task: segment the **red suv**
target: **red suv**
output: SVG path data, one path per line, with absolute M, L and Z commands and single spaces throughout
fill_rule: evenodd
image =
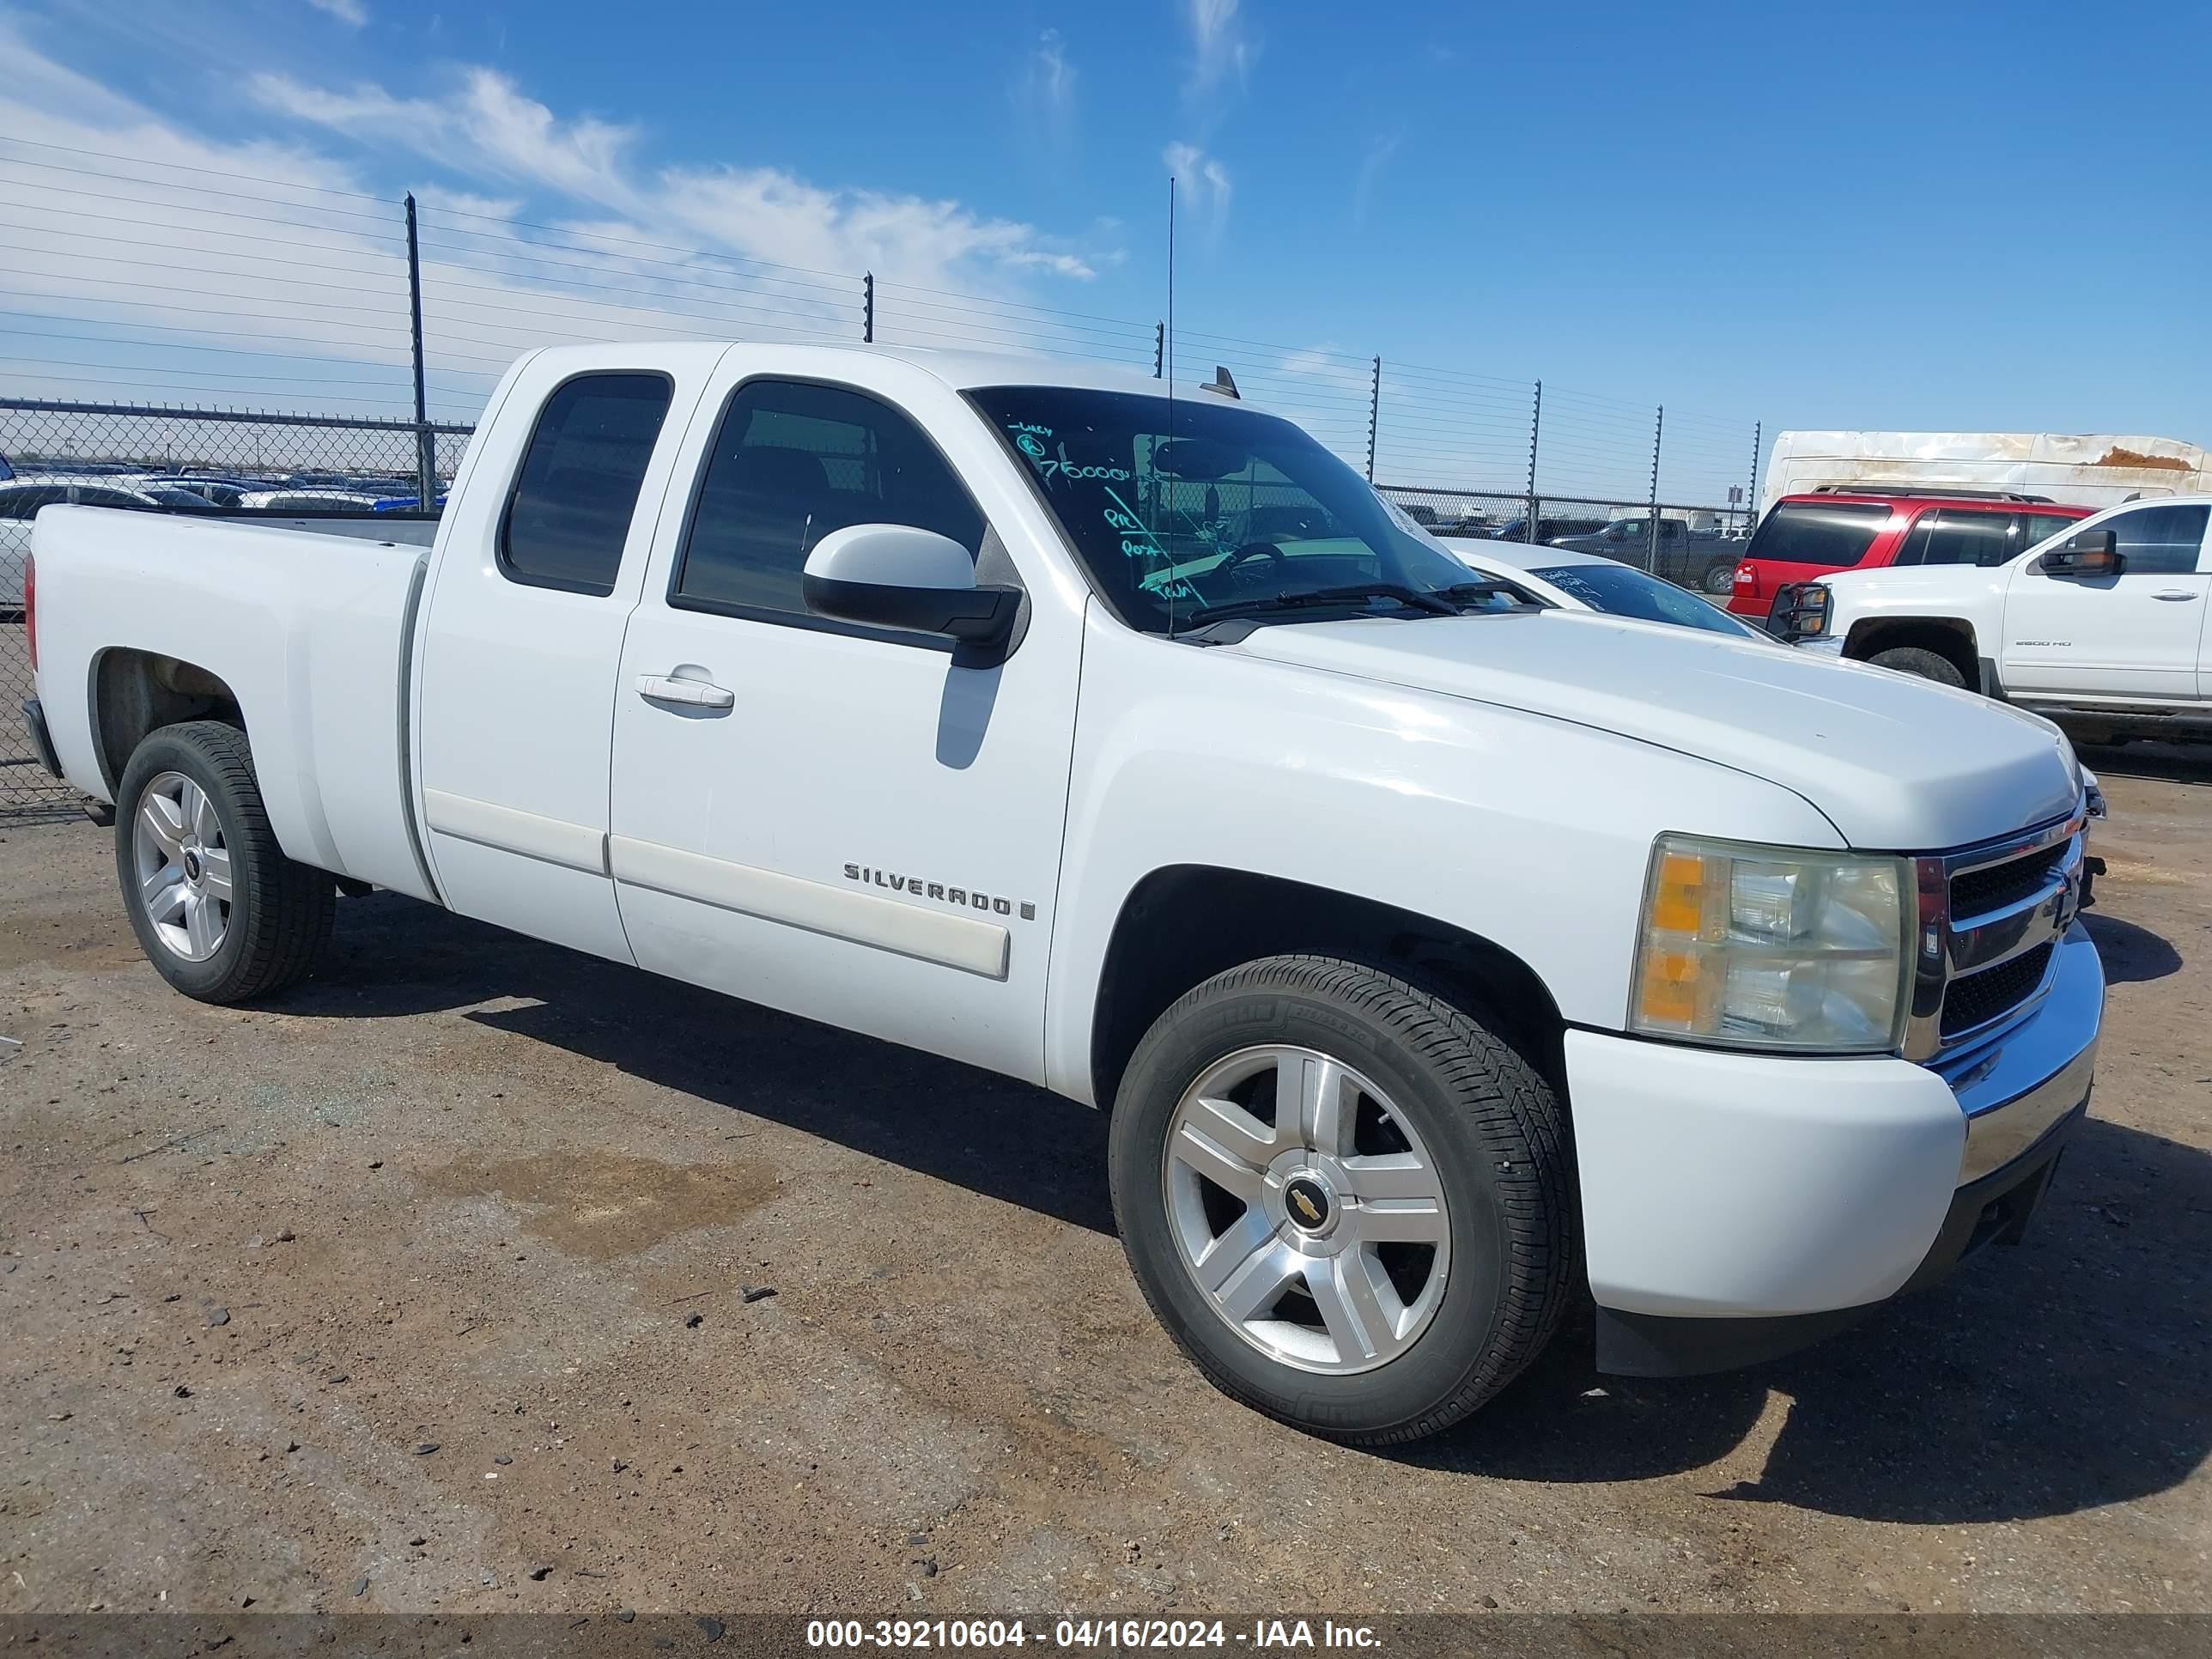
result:
M 2091 507 L 2057 504 L 2042 496 L 1966 489 L 1824 488 L 1781 497 L 1762 520 L 1734 574 L 1729 611 L 1765 621 L 1781 587 L 1831 574 L 1840 569 L 1922 564 L 2000 565 L 2094 512 Z

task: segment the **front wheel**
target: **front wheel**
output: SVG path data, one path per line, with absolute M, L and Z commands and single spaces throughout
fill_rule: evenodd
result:
M 1490 1400 L 1542 1351 L 1569 1300 L 1576 1255 L 1565 1115 L 1548 1086 L 1525 1060 L 1460 1007 L 1380 971 L 1343 960 L 1287 956 L 1248 963 L 1197 987 L 1158 1019 L 1134 1054 L 1116 1101 L 1109 1153 L 1115 1214 L 1133 1270 L 1152 1308 L 1176 1341 L 1215 1384 L 1236 1399 L 1304 1430 L 1358 1443 L 1401 1443 L 1437 1431 Z
M 1963 688 L 1966 680 L 1956 665 L 1934 651 L 1921 647 L 1899 647 L 1876 653 L 1869 659 L 1873 665 L 1911 674 L 1950 686 Z
M 222 1004 L 244 1001 L 282 989 L 306 976 L 332 927 L 336 893 L 331 875 L 287 858 L 268 822 L 244 732 L 213 720 L 162 727 L 148 737 L 133 754 L 116 795 L 116 853 L 118 877 L 134 931 L 150 962 L 174 989 L 202 1001 Z

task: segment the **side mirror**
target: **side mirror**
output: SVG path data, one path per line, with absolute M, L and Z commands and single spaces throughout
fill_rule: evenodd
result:
M 949 636 L 959 644 L 963 665 L 990 666 L 1005 659 L 1023 593 L 1017 586 L 977 584 L 974 559 L 966 549 L 946 536 L 907 525 L 867 524 L 837 530 L 823 537 L 806 558 L 801 594 L 809 611 L 818 616 L 855 623 Z
M 2045 574 L 2055 577 L 2078 579 L 2117 575 L 2124 568 L 2124 556 L 2117 550 L 2115 533 L 2108 528 L 2076 532 L 2040 555 L 2039 567 Z

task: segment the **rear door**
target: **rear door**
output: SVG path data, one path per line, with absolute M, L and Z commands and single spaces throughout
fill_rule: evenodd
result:
M 2008 509 L 1930 507 L 1921 509 L 1903 537 L 1893 562 L 1898 566 L 1933 565 L 1967 565 L 1993 568 L 2006 563 L 2021 547 L 2017 515 Z
M 995 667 L 962 665 L 943 638 L 857 626 L 812 615 L 799 592 L 805 557 L 827 532 L 859 523 L 906 523 L 950 536 L 982 560 L 991 579 L 1041 590 L 1040 536 L 1053 533 L 995 436 L 957 393 L 915 368 L 882 363 L 879 391 L 821 381 L 801 372 L 762 373 L 769 352 L 739 348 L 709 393 L 662 520 L 650 577 L 631 624 L 617 693 L 611 857 L 623 921 L 641 966 L 750 1000 L 1035 1080 L 1042 1079 L 1044 983 L 1074 726 L 1081 610 L 1059 602 L 1035 606 L 1011 658 Z
M 1892 508 L 1878 503 L 1784 501 L 1771 510 L 1756 532 L 1736 574 L 1729 609 L 1764 620 L 1779 588 L 1787 584 L 1814 580 L 1861 565 L 1892 522 Z
M 638 597 L 660 501 L 690 415 L 724 346 L 636 347 L 615 368 L 579 366 L 605 355 L 547 351 L 519 369 L 455 491 L 433 570 L 414 702 L 425 848 L 444 900 L 459 913 L 617 960 L 634 960 L 623 933 L 605 857 L 615 679 L 625 629 Z
M 2067 696 L 2151 702 L 2196 697 L 2208 593 L 2212 587 L 2203 551 L 2212 509 L 2201 503 L 2146 501 L 2089 522 L 2112 532 L 2124 563 L 2118 575 L 2091 578 L 2051 576 L 2040 568 L 2040 554 L 2027 554 L 2016 564 L 2008 589 L 2002 674 L 2008 690 L 2058 699 Z

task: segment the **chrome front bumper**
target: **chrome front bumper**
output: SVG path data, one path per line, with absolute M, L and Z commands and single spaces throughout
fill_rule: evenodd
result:
M 2091 1089 L 2106 983 L 2097 951 L 2084 927 L 2077 920 L 2061 939 L 2049 988 L 2034 1013 L 1989 1042 L 1936 1068 L 1950 1085 L 1968 1121 L 1959 1185 L 1979 1181 L 2036 1147 L 2048 1132 L 2085 1102 Z

